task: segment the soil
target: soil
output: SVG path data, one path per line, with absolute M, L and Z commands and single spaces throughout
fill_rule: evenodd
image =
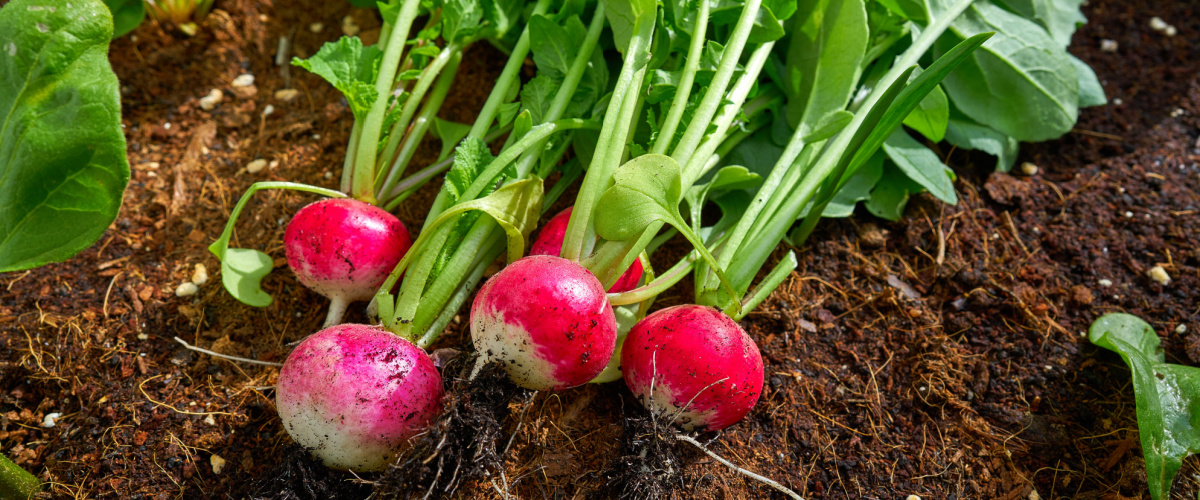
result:
M 1083 111 L 1075 131 L 1056 141 L 1023 147 L 1021 158 L 1040 167 L 1032 177 L 990 172 L 990 159 L 945 147 L 939 151 L 960 174 L 956 207 L 919 195 L 896 224 L 867 217 L 825 221 L 800 253 L 798 271 L 744 323 L 766 359 L 767 381 L 762 399 L 748 418 L 719 435 L 700 436 L 713 452 L 811 498 L 1146 499 L 1146 481 L 1128 370 L 1117 356 L 1092 346 L 1081 334 L 1103 312 L 1126 311 L 1147 319 L 1161 335 L 1169 362 L 1200 365 L 1200 44 L 1200 20 L 1190 2 L 1090 0 L 1071 51 L 1097 70 L 1111 104 Z M 318 329 L 327 304 L 280 268 L 263 282 L 276 302 L 261 310 L 234 301 L 219 285 L 219 263 L 207 251 L 243 190 L 255 180 L 290 180 L 335 187 L 352 119 L 342 98 L 315 77 L 274 63 L 279 36 L 291 36 L 293 54 L 306 55 L 339 36 L 343 17 L 351 14 L 367 39 L 378 31 L 375 15 L 342 2 L 224 0 L 193 38 L 178 37 L 150 22 L 112 45 L 111 56 L 121 84 L 132 177 L 119 218 L 95 246 L 70 261 L 27 272 L 0 274 L 0 450 L 46 481 L 52 498 L 355 498 L 402 483 L 326 470 L 305 460 L 278 423 L 272 400 L 277 368 L 220 361 L 182 348 L 173 337 L 216 351 L 271 362 L 283 361 L 291 343 Z M 465 498 L 605 498 L 623 491 L 620 473 L 636 464 L 631 444 L 645 415 L 620 383 L 550 394 L 516 395 L 498 424 L 512 442 L 501 466 L 458 489 Z M 680 472 L 666 486 L 673 498 L 783 498 L 779 494 L 733 472 L 687 444 L 669 442 L 652 466 Z M 265 249 L 282 268 L 281 227 L 312 196 L 266 191 L 255 198 L 239 224 L 235 245 Z M 482 44 L 469 51 L 443 117 L 469 122 L 504 60 L 498 51 Z M 1200 485 L 1200 460 L 1189 459 L 1180 473 L 1171 498 L 1195 498 Z M 416 232 L 435 184 L 401 208 L 401 219 Z M 200 263 L 211 277 L 194 297 L 175 296 Z M 469 350 L 462 320 L 453 323 L 439 346 Z M 1170 38 L 1148 28 L 1151 15 L 1175 24 L 1179 35 Z M 226 97 L 211 113 L 197 101 L 215 87 Z M 441 145 L 432 139 L 420 149 L 415 165 L 431 162 Z M 1145 275 L 1156 264 L 1167 270 L 1172 282 L 1162 286 Z M 229 83 L 242 72 L 256 75 L 254 87 L 235 89 Z M 243 166 L 260 157 L 272 165 L 256 175 Z M 273 95 L 287 87 L 302 92 L 292 103 Z M 1101 39 L 1117 41 L 1117 52 L 1101 51 Z M 688 296 L 672 295 L 658 304 L 684 303 Z M 41 424 L 52 412 L 62 414 L 51 428 Z

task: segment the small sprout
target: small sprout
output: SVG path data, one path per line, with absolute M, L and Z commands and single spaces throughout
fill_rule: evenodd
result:
M 199 263 L 195 265 L 191 278 L 191 282 L 198 286 L 202 286 L 208 281 L 208 274 L 205 264 Z
M 1023 162 L 1020 167 L 1021 173 L 1026 176 L 1032 176 L 1036 175 L 1039 171 L 1038 166 L 1030 162 Z
M 275 99 L 285 102 L 291 102 L 297 98 L 300 94 L 299 90 L 293 89 L 283 89 L 276 91 L 274 95 Z
M 247 164 L 245 168 L 246 172 L 250 174 L 256 174 L 262 171 L 267 165 L 267 160 L 263 159 L 256 159 Z
M 1100 43 L 1100 50 L 1106 52 L 1115 52 L 1118 50 L 1119 46 L 1118 42 L 1114 40 L 1108 39 L 1103 39 Z
M 192 282 L 188 281 L 181 284 L 176 288 L 175 293 L 176 297 L 187 297 L 195 295 L 198 291 L 197 285 Z
M 218 89 L 212 89 L 209 94 L 199 99 L 199 106 L 205 111 L 211 111 L 223 101 L 224 94 Z
M 1163 267 L 1156 265 L 1147 272 L 1147 275 L 1154 281 L 1163 286 L 1167 286 L 1171 282 L 1171 278 Z
M 342 21 L 341 27 L 344 34 L 351 37 L 358 35 L 362 28 L 358 25 L 356 23 L 352 16 L 345 16 Z
M 231 86 L 236 87 L 249 87 L 255 83 L 255 78 L 253 74 L 246 73 L 248 74 L 242 74 L 238 76 L 232 81 Z
M 220 474 L 225 466 L 227 462 L 223 458 L 216 454 L 210 455 L 210 463 L 212 470 L 214 474 Z

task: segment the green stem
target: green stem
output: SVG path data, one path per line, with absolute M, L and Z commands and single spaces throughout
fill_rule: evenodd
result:
M 592 212 L 601 193 L 612 181 L 612 175 L 620 165 L 635 112 L 641 99 L 640 93 L 651 54 L 649 50 L 655 26 L 655 12 L 639 17 L 635 22 L 635 34 L 630 40 L 626 56 L 609 104 L 597 143 L 599 147 L 594 154 L 592 163 L 584 179 L 570 218 L 560 255 L 564 258 L 579 262 L 583 256 L 585 246 L 594 233 L 592 225 Z
M 398 165 L 405 167 L 406 163 L 392 162 L 396 152 L 413 116 L 428 90 L 437 81 L 439 86 L 442 85 L 440 76 L 444 68 L 450 65 L 452 59 L 460 61 L 463 50 L 461 46 L 453 42 L 445 46 L 423 71 L 412 92 L 407 98 L 402 108 L 400 117 L 393 125 L 386 145 L 378 161 L 376 177 L 377 184 L 380 188 L 385 184 L 381 178 L 385 173 L 388 180 L 392 180 L 399 175 L 395 171 Z M 382 167 L 390 164 L 391 168 L 385 171 Z M 376 192 L 385 192 L 382 188 Z M 456 69 L 457 64 L 451 66 Z
M 692 252 L 679 261 L 671 268 L 647 284 L 629 291 L 621 293 L 611 293 L 607 296 L 610 303 L 614 306 L 626 305 L 641 302 L 657 296 L 677 283 L 685 277 L 692 268 L 699 256 L 698 252 Z
M 694 79 L 702 59 L 708 21 L 709 1 L 701 1 L 696 19 L 691 41 L 682 74 L 668 113 L 664 120 L 658 136 L 652 149 L 652 153 L 665 155 L 673 141 L 675 133 L 685 110 L 690 96 Z
M 361 131 L 361 123 L 356 119 L 352 127 L 349 143 L 347 147 L 339 188 L 342 192 L 346 193 L 350 192 L 355 171 L 354 166 L 354 160 L 359 142 L 359 138 Z
M 363 124 L 355 153 L 354 171 L 351 188 L 352 197 L 373 204 L 377 202 L 374 195 L 374 169 L 376 162 L 377 145 L 382 129 L 383 122 L 409 31 L 419 9 L 420 0 L 404 0 L 400 13 L 387 41 L 375 87 L 378 95 Z
M 510 87 L 518 80 L 519 72 L 523 66 L 530 49 L 530 41 L 529 26 L 526 24 L 495 85 L 467 136 L 473 138 L 483 138 L 491 126 L 500 106 L 508 95 Z M 538 0 L 533 11 L 532 15 L 544 14 L 551 4 L 551 0 Z
M 493 231 L 494 237 L 485 244 L 486 250 L 480 254 L 467 274 L 466 278 L 443 307 L 440 308 L 440 313 L 417 342 L 418 347 L 426 348 L 433 344 L 472 294 L 476 286 L 489 266 L 497 259 L 504 250 L 503 231 Z
M 335 198 L 346 198 L 346 193 L 321 187 L 289 182 L 273 182 L 257 182 L 251 185 L 239 200 L 230 215 L 226 225 L 222 233 L 214 243 L 208 249 L 219 258 L 224 259 L 224 252 L 232 235 L 236 221 L 253 194 L 260 190 L 267 189 L 287 189 L 313 193 Z
M 376 193 L 381 199 L 394 189 L 415 153 L 445 100 L 457 74 L 462 55 L 462 51 L 456 51 L 447 61 L 444 72 L 440 73 L 437 84 L 411 128 L 405 136 L 403 145 L 395 159 L 387 170 L 386 178 L 381 178 Z M 392 158 L 385 153 L 384 158 Z M 399 132 L 394 128 L 393 134 Z M 415 93 L 411 99 L 415 98 Z
M 9 499 L 26 499 L 31 498 L 41 490 L 41 481 L 35 476 L 26 471 L 14 463 L 5 456 L 0 453 L 0 498 Z

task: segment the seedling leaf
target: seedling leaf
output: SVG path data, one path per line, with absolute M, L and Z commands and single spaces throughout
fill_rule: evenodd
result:
M 364 46 L 358 37 L 343 37 L 336 42 L 325 43 L 313 56 L 306 59 L 293 58 L 292 64 L 303 68 L 320 76 L 341 92 L 349 103 L 356 120 L 364 120 L 378 97 L 375 82 L 382 56 L 382 52 L 375 46 Z

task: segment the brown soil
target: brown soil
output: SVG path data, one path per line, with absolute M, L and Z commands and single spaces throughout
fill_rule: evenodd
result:
M 1114 499 L 1147 497 L 1128 371 L 1116 356 L 1091 346 L 1081 334 L 1103 312 L 1127 311 L 1144 317 L 1161 333 L 1170 362 L 1200 364 L 1200 166 L 1200 23 L 1190 2 L 1091 0 L 1072 50 L 1097 71 L 1113 104 L 1084 111 L 1076 131 L 1055 142 L 1025 147 L 1022 158 L 1041 167 L 1032 178 L 988 173 L 988 160 L 949 149 L 944 152 L 961 173 L 957 207 L 917 198 L 899 224 L 864 217 L 824 223 L 801 253 L 800 270 L 744 324 L 765 353 L 768 378 L 762 401 L 745 421 L 714 438 L 708 447 L 737 464 L 780 481 L 807 498 L 1034 498 Z M 291 343 L 319 328 L 325 303 L 280 269 L 263 283 L 277 301 L 265 310 L 242 306 L 220 288 L 217 261 L 206 251 L 244 188 L 258 180 L 292 180 L 334 187 L 352 117 L 339 96 L 314 76 L 273 65 L 278 36 L 293 33 L 295 53 L 307 54 L 340 34 L 341 17 L 351 12 L 368 36 L 378 24 L 369 11 L 352 11 L 345 2 L 225 0 L 194 39 L 178 39 L 149 23 L 111 47 L 114 66 L 122 82 L 132 176 L 123 211 L 100 243 L 68 262 L 0 276 L 0 450 L 47 481 L 53 498 L 244 498 L 263 477 L 294 478 L 298 498 L 363 495 L 371 484 L 304 463 L 278 422 L 271 399 L 277 368 L 223 362 L 180 348 L 173 336 L 213 350 L 268 361 L 282 361 Z M 623 418 L 645 416 L 619 383 L 514 399 L 504 429 L 517 432 L 501 473 L 461 488 L 467 498 L 500 498 L 505 487 L 515 498 L 603 497 L 620 457 L 629 455 Z M 676 498 L 779 498 L 685 445 L 674 447 L 682 474 L 673 485 Z M 240 222 L 237 245 L 264 249 L 280 262 L 282 225 L 311 195 L 260 193 Z M 481 102 L 503 57 L 482 45 L 469 53 L 444 116 L 466 122 Z M 174 288 L 191 276 L 195 264 L 204 264 L 213 278 L 192 298 L 176 298 Z M 1200 461 L 1187 461 L 1172 498 L 1196 498 Z M 416 231 L 432 188 L 400 210 L 402 219 Z M 256 75 L 256 94 L 235 94 L 228 83 L 244 71 Z M 213 88 L 225 90 L 226 99 L 213 113 L 200 110 L 197 99 Z M 1176 25 L 1179 35 L 1170 39 L 1147 28 L 1155 14 Z M 1167 287 L 1154 283 L 1144 273 L 1157 263 L 1173 277 Z M 256 176 L 240 170 L 256 157 L 279 162 Z M 456 322 L 441 344 L 462 347 L 464 324 Z M 274 99 L 274 91 L 291 87 L 303 94 L 290 104 Z M 434 140 L 415 159 L 422 166 L 438 152 Z M 39 426 L 49 412 L 63 414 L 52 429 Z M 1100 39 L 1117 40 L 1117 53 L 1100 52 Z M 321 34 L 309 32 L 314 21 L 326 25 Z M 688 300 L 678 295 L 660 301 L 664 305 Z

